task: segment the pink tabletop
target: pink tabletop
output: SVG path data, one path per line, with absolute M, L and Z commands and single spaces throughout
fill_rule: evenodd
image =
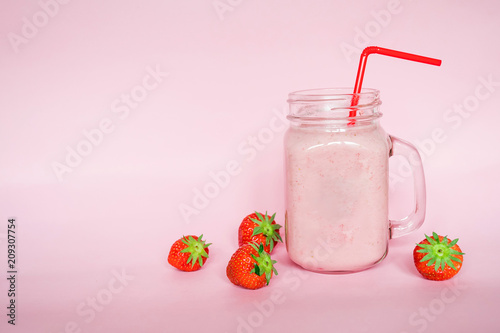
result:
M 0 287 L 0 332 L 296 332 L 443 332 L 499 332 L 500 267 L 495 262 L 497 238 L 500 234 L 499 175 L 500 69 L 498 65 L 500 27 L 497 1 L 476 2 L 387 0 L 347 2 L 251 1 L 94 1 L 43 0 L 8 2 L 0 11 L 0 90 Z M 383 125 L 387 132 L 417 145 L 424 160 L 427 186 L 427 215 L 423 227 L 407 236 L 390 241 L 389 256 L 374 268 L 353 274 L 337 275 L 310 273 L 291 263 L 283 243 L 273 253 L 278 273 L 265 288 L 253 291 L 231 285 L 225 274 L 226 265 L 237 246 L 237 229 L 242 218 L 254 211 L 277 213 L 278 222 L 284 224 L 283 136 L 286 129 L 287 93 L 300 89 L 353 86 L 360 51 L 370 44 L 442 59 L 444 65 L 436 67 L 370 55 L 363 86 L 381 89 Z M 424 280 L 413 267 L 412 252 L 415 244 L 434 231 L 457 239 L 465 255 L 462 271 L 448 282 Z M 165 262 L 172 242 L 186 234 L 203 235 L 210 245 L 210 258 L 200 271 L 185 274 Z M 407 215 L 412 206 L 411 178 L 403 161 L 391 161 L 391 219 Z M 9 268 L 9 228 L 15 223 L 15 265 Z

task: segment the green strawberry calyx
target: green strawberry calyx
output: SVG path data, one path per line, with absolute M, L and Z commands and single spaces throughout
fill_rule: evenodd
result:
M 461 263 L 461 259 L 454 255 L 464 255 L 465 253 L 460 252 L 451 248 L 456 245 L 459 239 L 455 239 L 450 242 L 445 235 L 442 240 L 439 240 L 439 236 L 433 231 L 433 237 L 425 236 L 427 240 L 430 244 L 417 244 L 421 249 L 417 250 L 418 253 L 427 253 L 419 262 L 424 262 L 428 260 L 427 266 L 430 266 L 434 264 L 435 270 L 436 272 L 440 267 L 443 272 L 447 265 L 453 269 L 453 270 L 457 270 L 453 262 L 454 261 Z
M 202 240 L 203 234 L 198 237 L 197 241 L 192 235 L 188 237 L 184 236 L 181 240 L 181 242 L 188 246 L 179 252 L 184 253 L 189 253 L 190 255 L 187 261 L 187 264 L 192 263 L 191 267 L 193 267 L 196 262 L 198 262 L 200 266 L 203 266 L 203 257 L 208 258 L 208 254 L 206 249 L 211 243 L 206 244 L 206 241 Z
M 266 278 L 266 285 L 268 285 L 271 278 L 272 271 L 275 275 L 279 275 L 274 265 L 277 261 L 271 259 L 270 255 L 265 251 L 264 252 L 263 244 L 260 244 L 258 248 L 255 243 L 250 243 L 253 249 L 257 251 L 257 255 L 251 254 L 251 256 L 256 262 L 253 269 L 249 273 L 254 273 L 259 276 L 261 276 L 265 274 Z
M 258 218 L 259 219 L 250 218 L 251 221 L 257 224 L 252 233 L 252 237 L 259 234 L 263 234 L 266 239 L 266 246 L 270 246 L 270 251 L 273 251 L 274 243 L 279 241 L 283 242 L 281 237 L 277 230 L 279 230 L 282 226 L 273 222 L 276 214 L 275 212 L 271 217 L 267 216 L 267 210 L 263 217 L 259 212 L 255 212 Z

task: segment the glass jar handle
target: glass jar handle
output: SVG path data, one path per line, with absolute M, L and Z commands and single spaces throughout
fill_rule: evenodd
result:
M 426 204 L 426 190 L 424 173 L 421 159 L 417 149 L 410 143 L 393 136 L 389 136 L 392 146 L 389 156 L 399 155 L 405 158 L 409 163 L 411 167 L 414 181 L 414 188 L 415 208 L 409 215 L 399 220 L 390 220 L 390 238 L 396 238 L 407 234 L 419 228 L 423 223 L 425 218 Z

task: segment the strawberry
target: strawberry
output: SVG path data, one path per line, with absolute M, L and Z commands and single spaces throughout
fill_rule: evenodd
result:
M 256 212 L 245 217 L 241 223 L 238 230 L 238 239 L 240 247 L 245 244 L 253 242 L 257 244 L 263 244 L 266 252 L 271 253 L 278 242 L 278 241 L 282 241 L 279 230 L 282 226 L 278 224 L 274 220 L 276 213 L 270 216 L 266 214 L 263 216 L 260 212 Z
M 209 251 L 208 247 L 211 243 L 207 244 L 202 239 L 203 235 L 198 236 L 188 235 L 190 236 L 185 236 L 173 243 L 168 256 L 168 262 L 173 266 L 184 271 L 195 271 L 200 269 L 206 261 L 208 257 Z
M 273 273 L 277 275 L 278 274 L 273 265 L 276 263 L 264 249 L 263 244 L 248 243 L 241 246 L 232 256 L 227 266 L 226 275 L 233 284 L 249 289 L 258 289 L 268 285 Z
M 439 236 L 434 232 L 432 237 L 425 235 L 426 239 L 417 244 L 413 252 L 414 262 L 416 267 L 420 274 L 427 279 L 439 281 L 450 279 L 459 272 L 462 266 L 463 257 L 464 253 L 462 253 L 460 248 L 457 244 L 458 238 L 452 241 L 447 238 L 447 236 Z

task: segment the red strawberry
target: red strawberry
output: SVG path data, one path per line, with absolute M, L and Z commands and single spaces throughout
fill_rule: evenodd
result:
M 228 264 L 226 271 L 226 275 L 233 284 L 249 289 L 258 289 L 268 284 L 273 274 L 278 274 L 273 265 L 277 261 L 272 260 L 268 253 L 264 251 L 263 243 L 258 246 L 254 243 L 248 243 L 240 247 L 232 256 Z
M 271 253 L 278 242 L 278 241 L 282 241 L 279 231 L 282 225 L 277 224 L 274 220 L 276 213 L 270 216 L 266 214 L 263 216 L 260 212 L 256 212 L 245 217 L 241 223 L 238 230 L 238 239 L 240 248 L 244 244 L 253 242 L 257 244 L 264 244 L 264 248 L 266 252 Z
M 450 279 L 459 272 L 462 266 L 463 257 L 464 253 L 462 253 L 460 247 L 457 245 L 458 239 L 451 241 L 446 237 L 439 236 L 434 232 L 432 237 L 425 235 L 426 239 L 417 244 L 413 252 L 414 262 L 417 269 L 424 278 L 439 281 Z
M 208 257 L 209 250 L 208 247 L 211 243 L 207 244 L 202 239 L 203 235 L 197 236 L 190 235 L 188 236 L 184 236 L 173 244 L 169 253 L 168 262 L 173 266 L 184 271 L 195 271 L 201 268 L 206 261 Z

